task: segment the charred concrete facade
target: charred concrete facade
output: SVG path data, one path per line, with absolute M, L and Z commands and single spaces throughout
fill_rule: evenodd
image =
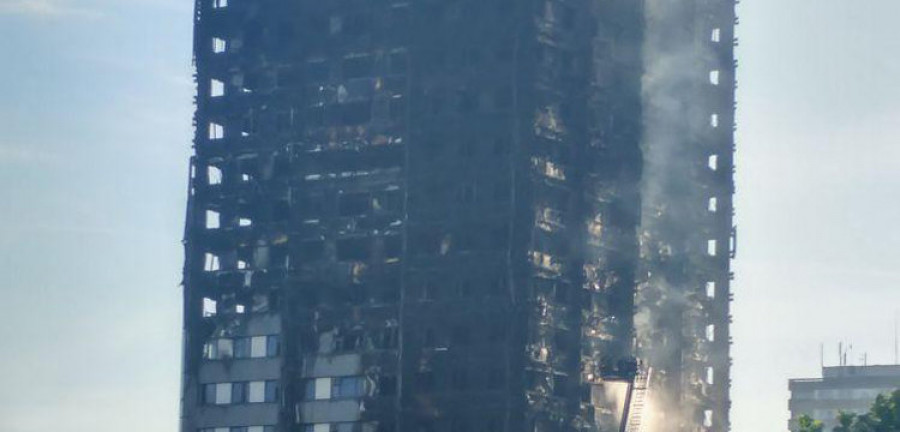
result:
M 731 260 L 736 253 L 736 236 L 733 224 L 734 162 L 735 63 L 734 50 L 735 2 L 728 0 L 647 0 L 646 7 L 644 102 L 644 128 L 643 147 L 645 162 L 642 192 L 644 205 L 641 228 L 641 260 L 636 319 L 638 356 L 653 368 L 652 431 L 729 431 L 730 347 Z
M 656 206 L 642 202 L 644 166 L 674 171 L 645 160 L 643 97 L 645 11 L 643 1 L 619 0 L 199 0 L 195 13 L 196 125 L 185 238 L 185 286 L 182 432 L 310 432 L 615 431 L 622 405 L 612 380 L 634 374 L 635 285 L 657 263 L 638 243 L 655 229 L 641 228 L 643 211 Z M 716 235 L 724 219 L 690 219 L 705 234 Z M 726 100 L 697 89 L 690 103 L 714 104 Z M 720 153 L 717 173 L 730 173 L 730 143 Z M 730 195 L 722 188 L 719 215 L 730 212 Z M 725 187 L 697 176 L 691 188 Z M 727 282 L 720 282 L 717 301 L 727 303 Z M 685 365 L 660 363 L 672 377 Z M 720 111 L 720 123 L 728 125 L 727 111 Z
M 601 377 L 627 373 L 633 338 L 631 323 L 639 221 L 641 10 L 637 2 L 614 0 L 521 1 L 203 0 L 196 8 L 197 115 L 186 238 L 185 339 L 182 431 L 249 432 L 316 431 L 614 430 L 616 404 L 606 398 Z

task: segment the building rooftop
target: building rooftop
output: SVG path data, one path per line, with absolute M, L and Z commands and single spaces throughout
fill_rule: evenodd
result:
M 900 365 L 869 365 L 865 366 L 845 366 L 823 367 L 823 377 L 826 378 L 865 377 L 900 377 Z
M 822 378 L 802 378 L 789 380 L 791 384 L 798 383 L 816 383 L 828 380 L 851 378 L 900 378 L 900 365 L 855 365 L 853 366 L 844 366 L 822 367 Z

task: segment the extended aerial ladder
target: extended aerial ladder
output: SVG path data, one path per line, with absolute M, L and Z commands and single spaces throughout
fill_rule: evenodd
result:
M 642 432 L 642 425 L 644 417 L 644 411 L 649 394 L 650 381 L 652 369 L 647 367 L 638 366 L 632 382 L 629 386 L 626 396 L 623 415 L 620 428 L 620 432 Z
M 619 362 L 616 368 L 603 376 L 603 381 L 610 383 L 617 383 L 625 386 L 624 400 L 621 406 L 621 416 L 618 421 L 618 432 L 643 432 L 645 416 L 645 411 L 650 392 L 652 368 L 643 364 L 635 358 L 631 358 Z

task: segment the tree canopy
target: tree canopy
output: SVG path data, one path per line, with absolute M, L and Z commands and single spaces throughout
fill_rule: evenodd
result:
M 809 415 L 802 415 L 798 420 L 798 424 L 799 428 L 797 432 L 823 432 L 824 428 L 823 423 L 817 420 L 813 420 Z
M 868 412 L 864 414 L 840 413 L 837 418 L 838 425 L 832 429 L 832 432 L 900 432 L 900 389 L 888 395 L 879 395 Z M 825 432 L 822 424 L 818 421 L 814 421 L 811 417 L 804 415 L 798 419 L 799 432 Z

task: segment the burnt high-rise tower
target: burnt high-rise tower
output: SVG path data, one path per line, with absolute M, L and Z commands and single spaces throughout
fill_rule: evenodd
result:
M 195 16 L 195 54 L 198 96 L 186 235 L 182 432 L 313 432 L 616 431 L 622 402 L 611 379 L 630 376 L 633 368 L 635 289 L 644 272 L 639 245 L 642 217 L 642 132 L 647 126 L 642 110 L 645 16 L 643 1 L 623 0 L 199 0 Z

